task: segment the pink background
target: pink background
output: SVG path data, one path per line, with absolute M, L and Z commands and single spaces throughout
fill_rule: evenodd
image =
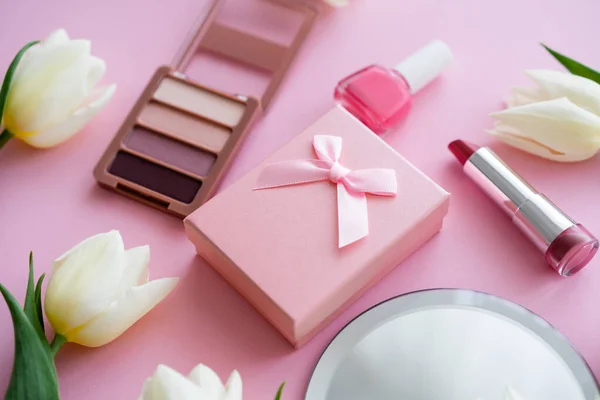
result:
M 356 0 L 347 8 L 322 16 L 265 118 L 256 125 L 224 185 L 234 180 L 332 107 L 332 89 L 340 77 L 372 62 L 390 65 L 433 38 L 444 39 L 455 52 L 456 61 L 443 78 L 420 94 L 406 123 L 386 138 L 389 143 L 452 194 L 451 208 L 442 232 L 355 304 L 311 342 L 297 352 L 230 287 L 197 256 L 184 234 L 181 221 L 97 187 L 91 175 L 94 165 L 157 65 L 169 62 L 203 4 L 197 0 L 106 0 L 94 3 L 75 0 L 0 0 L 0 66 L 6 67 L 17 50 L 27 41 L 44 37 L 57 27 L 65 27 L 72 36 L 92 39 L 94 52 L 108 63 L 106 82 L 118 82 L 119 88 L 113 101 L 80 135 L 64 145 L 48 151 L 37 151 L 13 142 L 0 151 L 0 280 L 21 300 L 25 289 L 27 252 L 34 249 L 37 274 L 49 271 L 53 259 L 85 237 L 114 228 L 121 230 L 127 247 L 150 244 L 152 250 L 151 277 L 182 276 L 179 287 L 158 307 L 115 342 L 98 350 L 67 345 L 57 359 L 63 399 L 136 399 L 144 380 L 162 362 L 186 373 L 199 361 L 213 367 L 224 379 L 234 367 L 243 375 L 245 399 L 270 399 L 281 381 L 287 380 L 286 399 L 301 399 L 312 369 L 325 345 L 346 322 L 368 307 L 397 294 L 431 287 L 457 287 L 481 290 L 505 297 L 534 310 L 565 333 L 584 355 L 595 372 L 600 372 L 600 312 L 600 257 L 578 276 L 563 280 L 543 265 L 541 255 L 515 231 L 510 222 L 462 175 L 444 146 L 451 140 L 460 137 L 484 144 L 490 142 L 483 130 L 492 126 L 488 113 L 499 108 L 511 85 L 526 83 L 522 71 L 527 68 L 559 68 L 537 43 L 542 41 L 600 69 L 600 53 L 596 52 L 600 3 L 595 0 L 514 0 L 492 1 L 468 0 Z M 600 158 L 574 165 L 553 164 L 502 146 L 495 146 L 501 156 L 570 214 L 600 235 Z M 0 306 L 0 394 L 7 385 L 13 358 L 13 333 L 7 308 Z

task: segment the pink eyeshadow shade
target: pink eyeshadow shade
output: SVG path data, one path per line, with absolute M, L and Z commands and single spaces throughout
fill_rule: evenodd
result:
M 216 155 L 204 151 L 160 134 L 155 133 L 151 131 L 136 125 L 125 141 L 125 146 L 130 149 L 186 171 L 201 176 L 207 176 L 216 160 Z
M 150 126 L 159 131 L 182 141 L 217 152 L 221 151 L 230 137 L 231 129 L 226 128 L 170 108 L 156 103 L 149 103 L 143 109 L 138 119 L 142 123 L 147 126 Z

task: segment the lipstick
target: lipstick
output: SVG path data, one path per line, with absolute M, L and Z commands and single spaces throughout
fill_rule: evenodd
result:
M 589 263 L 598 250 L 599 242 L 584 226 L 574 221 L 542 194 L 538 192 L 501 160 L 491 149 L 479 146 L 460 140 L 455 140 L 447 146 L 463 167 L 464 173 L 468 176 L 502 209 L 509 215 L 514 223 L 545 255 L 545 262 L 562 276 L 570 276 L 578 272 Z

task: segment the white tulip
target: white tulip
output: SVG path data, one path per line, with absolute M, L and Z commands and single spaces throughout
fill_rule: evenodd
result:
M 158 366 L 154 375 L 146 380 L 139 400 L 242 400 L 242 381 L 238 371 L 233 371 L 224 386 L 217 374 L 211 369 L 205 365 L 199 364 L 190 373 L 187 378 L 176 371 L 164 365 Z
M 581 161 L 593 157 L 600 147 L 600 85 L 589 79 L 563 72 L 548 70 L 532 70 L 525 73 L 538 85 L 534 87 L 514 87 L 507 104 L 507 110 L 490 114 L 497 119 L 494 129 L 487 132 L 498 139 L 514 147 L 550 160 L 565 162 Z
M 45 296 L 45 313 L 55 332 L 65 337 L 67 341 L 90 347 L 101 346 L 114 340 L 161 301 L 177 284 L 178 278 L 164 278 L 149 282 L 148 267 L 150 252 L 148 245 L 125 250 L 119 231 L 110 231 L 84 240 L 55 261 Z
M 556 99 L 532 102 L 510 108 L 491 114 L 497 121 L 494 128 L 488 133 L 514 147 L 550 160 L 566 162 L 571 162 L 584 160 L 594 156 L 600 147 L 600 116 L 575 104 L 569 98 L 561 97 Z M 588 109 L 594 105 L 591 100 L 586 102 Z M 582 92 L 577 101 L 581 101 L 585 97 Z
M 44 148 L 51 147 L 63 142 L 82 129 L 91 118 L 105 105 L 115 92 L 116 85 L 96 87 L 103 76 L 106 68 L 104 61 L 97 57 L 91 55 L 91 43 L 87 40 L 70 40 L 65 30 L 61 29 L 53 33 L 45 40 L 33 46 L 26 51 L 18 66 L 9 89 L 3 120 L 4 127 L 14 136 L 35 147 Z

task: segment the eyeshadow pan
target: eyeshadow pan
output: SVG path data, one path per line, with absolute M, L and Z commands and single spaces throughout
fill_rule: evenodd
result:
M 119 151 L 110 166 L 108 171 L 112 174 L 187 204 L 192 203 L 203 182 L 153 163 L 123 151 Z
M 207 176 L 211 169 L 216 159 L 215 155 L 162 135 L 138 126 L 135 126 L 124 142 L 126 147 L 192 173 L 202 176 Z
M 204 116 L 210 119 L 231 127 L 236 126 L 242 118 L 245 109 L 245 105 L 230 99 L 186 83 L 179 81 L 167 76 L 160 82 L 159 86 L 154 94 L 154 98 L 162 102 L 169 104 L 197 115 Z
M 158 130 L 169 134 L 186 142 L 207 148 L 217 152 L 221 151 L 225 145 L 231 134 L 231 130 L 221 126 L 192 116 L 157 103 L 149 103 L 142 111 L 138 119 L 142 123 Z

